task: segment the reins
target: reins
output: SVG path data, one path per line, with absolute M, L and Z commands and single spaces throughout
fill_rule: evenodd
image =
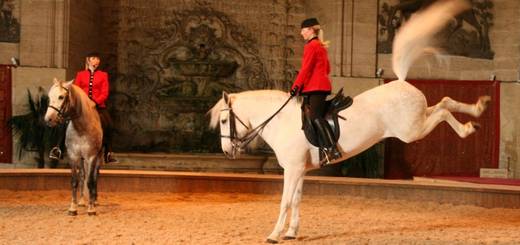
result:
M 232 143 L 233 147 L 240 149 L 247 146 L 254 138 L 260 134 L 268 123 L 283 109 L 294 96 L 291 95 L 276 112 L 259 125 L 249 131 L 242 137 L 238 137 L 236 132 L 235 117 L 245 128 L 250 129 L 233 111 L 231 107 L 221 110 L 222 111 L 228 110 L 230 114 L 230 136 L 221 135 L 222 138 L 230 138 Z

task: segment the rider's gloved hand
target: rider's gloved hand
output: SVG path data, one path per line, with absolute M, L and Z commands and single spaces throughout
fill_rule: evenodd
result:
M 292 90 L 291 88 L 290 95 L 292 96 L 296 96 L 298 94 L 299 90 L 299 89 L 296 85 Z

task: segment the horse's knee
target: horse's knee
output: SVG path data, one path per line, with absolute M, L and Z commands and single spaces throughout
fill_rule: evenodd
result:
M 438 114 L 441 120 L 446 120 L 450 114 L 450 112 L 448 110 L 444 109 L 443 109 L 439 111 L 439 114 Z

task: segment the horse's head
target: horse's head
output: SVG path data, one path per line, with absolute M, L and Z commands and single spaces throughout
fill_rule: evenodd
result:
M 236 113 L 236 108 L 233 110 L 233 103 L 236 99 L 235 95 L 230 95 L 223 91 L 223 98 L 210 110 L 211 118 L 210 127 L 216 128 L 219 123 L 221 138 L 221 146 L 224 153 L 228 158 L 234 159 L 238 157 L 242 149 L 242 137 L 247 133 L 248 129 L 247 122 L 244 117 L 239 117 Z
M 47 125 L 53 127 L 63 122 L 65 118 L 65 114 L 68 110 L 70 105 L 70 91 L 73 81 L 66 82 L 58 81 L 55 77 L 53 83 L 48 93 L 49 100 L 49 104 L 45 116 L 45 121 Z

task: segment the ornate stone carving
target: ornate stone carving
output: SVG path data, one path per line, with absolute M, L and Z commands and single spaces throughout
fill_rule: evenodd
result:
M 494 55 L 490 45 L 489 30 L 493 23 L 493 15 L 491 12 L 493 8 L 493 3 L 489 0 L 471 0 L 472 8 L 457 16 L 453 22 L 439 34 L 439 39 L 442 47 L 446 52 L 450 54 L 475 58 L 493 59 Z M 378 53 L 391 53 L 393 39 L 397 30 L 401 25 L 405 21 L 415 12 L 431 4 L 436 0 L 400 0 L 397 4 L 391 5 L 386 2 L 382 4 L 379 16 L 379 30 Z M 464 23 L 468 27 L 463 29 Z
M 257 49 L 257 42 L 244 27 L 234 22 L 225 14 L 206 6 L 198 6 L 192 9 L 181 11 L 162 11 L 161 22 L 150 27 L 139 29 L 131 28 L 119 34 L 127 40 L 123 47 L 127 57 L 123 57 L 119 63 L 122 72 L 112 86 L 111 103 L 118 106 L 113 111 L 119 136 L 116 145 L 125 150 L 182 151 L 212 151 L 217 149 L 219 145 L 218 133 L 208 131 L 205 113 L 221 96 L 223 90 L 231 92 L 271 87 L 267 74 Z
M 14 5 L 13 0 L 0 0 L 0 42 L 4 42 L 17 43 L 20 41 L 20 24 L 17 19 L 13 15 Z

